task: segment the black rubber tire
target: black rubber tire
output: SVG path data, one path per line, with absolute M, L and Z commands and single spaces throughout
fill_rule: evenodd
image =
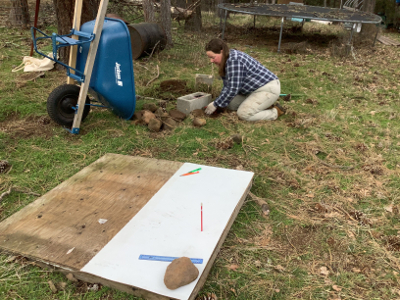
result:
M 72 126 L 75 114 L 75 109 L 71 108 L 77 105 L 80 90 L 80 86 L 69 84 L 64 84 L 59 86 L 51 92 L 48 98 L 47 103 L 47 111 L 51 119 L 57 123 L 61 125 L 69 128 Z M 84 121 L 90 111 L 90 100 L 88 96 L 87 98 L 82 117 L 82 121 Z

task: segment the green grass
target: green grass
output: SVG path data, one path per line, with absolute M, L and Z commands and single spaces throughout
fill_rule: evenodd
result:
M 287 109 L 287 114 L 273 122 L 251 123 L 240 121 L 234 114 L 208 120 L 203 128 L 194 128 L 189 117 L 174 130 L 153 134 L 145 127 L 120 119 L 106 109 L 94 108 L 82 124 L 80 135 L 72 135 L 52 122 L 48 123 L 46 101 L 50 92 L 65 81 L 65 71 L 49 71 L 45 76 L 18 88 L 16 82 L 20 74 L 10 72 L 29 52 L 29 32 L 0 28 L 0 160 L 7 160 L 13 167 L 7 174 L 0 174 L 0 194 L 13 190 L 0 201 L 0 218 L 5 219 L 107 153 L 131 155 L 254 171 L 255 175 L 251 193 L 267 201 L 270 207 L 270 215 L 264 218 L 256 199 L 248 197 L 229 233 L 213 266 L 200 295 L 213 292 L 221 299 L 398 299 L 400 265 L 399 164 L 398 153 L 400 146 L 398 63 L 400 59 L 400 49 L 379 44 L 371 51 L 370 45 L 357 36 L 353 55 L 343 56 L 337 49 L 349 37 L 338 27 L 306 23 L 303 32 L 285 33 L 280 54 L 276 52 L 278 37 L 279 20 L 257 18 L 257 29 L 251 29 L 252 19 L 245 15 L 230 19 L 226 34 L 230 46 L 251 54 L 280 77 L 283 93 L 298 94 L 289 101 L 279 100 Z M 217 20 L 205 13 L 203 21 L 204 29 L 202 34 L 187 33 L 174 23 L 174 48 L 153 55 L 151 60 L 134 61 L 136 94 L 159 99 L 168 99 L 167 110 L 175 108 L 178 95 L 160 90 L 160 83 L 165 80 L 178 79 L 187 81 L 187 93 L 196 91 L 193 74 L 217 72 L 210 65 L 204 52 L 204 43 L 218 33 Z M 0 258 L 0 299 L 139 299 L 105 286 L 96 291 L 88 290 L 89 284 L 69 282 L 62 274 L 42 269 L 22 259 L 3 254 Z M 243 143 L 226 150 L 220 149 L 217 144 L 234 134 L 243 135 Z M 222 87 L 221 81 L 216 81 L 209 91 L 216 97 Z M 307 40 L 307 46 L 296 50 L 292 43 Z M 136 108 L 141 109 L 147 100 L 138 99 Z M 52 281 L 58 290 L 55 294 L 51 290 L 48 281 Z M 159 78 L 147 85 L 157 74 L 157 65 L 160 71 Z M 390 33 L 390 38 L 399 39 L 396 35 Z M 323 275 L 324 266 L 329 273 Z

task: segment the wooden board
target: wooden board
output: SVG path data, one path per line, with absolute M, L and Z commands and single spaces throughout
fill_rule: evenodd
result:
M 0 224 L 0 249 L 57 267 L 60 271 L 73 273 L 77 279 L 100 283 L 148 299 L 186 299 L 193 300 L 203 285 L 221 247 L 250 189 L 253 176 L 252 172 L 240 171 L 183 163 L 112 154 L 107 154 Z M 205 259 L 203 265 L 196 265 L 201 275 L 193 282 L 176 290 L 168 290 L 163 283 L 163 278 L 168 262 L 138 261 L 138 253 L 143 254 L 180 257 L 185 256 Z M 204 202 L 204 231 L 200 231 L 200 202 Z M 179 175 L 199 167 L 203 168 L 199 174 L 183 177 Z M 100 224 L 99 219 L 107 220 L 104 224 Z
M 69 268 L 73 270 L 79 270 L 93 258 L 137 212 L 141 209 L 181 166 L 183 163 L 112 154 L 107 154 L 6 220 L 0 223 L 0 248 L 54 265 Z M 101 225 L 98 219 L 104 219 L 108 220 L 105 224 Z M 66 253 L 73 248 L 75 249 L 69 254 Z
M 394 40 L 388 37 L 381 35 L 376 39 L 380 42 L 386 45 L 400 46 L 400 42 Z

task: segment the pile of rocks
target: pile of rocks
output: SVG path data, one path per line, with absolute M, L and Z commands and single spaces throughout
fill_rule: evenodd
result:
M 179 123 L 183 121 L 187 116 L 183 113 L 175 109 L 171 110 L 168 113 L 163 107 L 159 107 L 153 103 L 147 103 L 143 105 L 143 110 L 139 110 L 134 113 L 132 120 L 135 125 L 143 125 L 148 126 L 149 130 L 153 132 L 158 132 L 163 129 L 167 130 L 171 130 L 177 127 Z M 204 112 L 204 111 L 200 109 L 192 111 L 193 118 L 193 125 L 197 127 L 205 126 L 206 122 Z

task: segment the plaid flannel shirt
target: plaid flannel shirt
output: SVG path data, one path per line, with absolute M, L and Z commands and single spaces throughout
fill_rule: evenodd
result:
M 266 68 L 259 62 L 247 54 L 240 51 L 231 49 L 229 53 L 229 58 L 227 59 L 225 68 L 226 72 L 226 76 L 222 77 L 223 81 L 223 88 L 219 97 L 214 102 L 215 106 L 222 107 L 226 107 L 236 95 L 240 94 L 243 95 L 247 95 L 270 82 L 279 78 Z

